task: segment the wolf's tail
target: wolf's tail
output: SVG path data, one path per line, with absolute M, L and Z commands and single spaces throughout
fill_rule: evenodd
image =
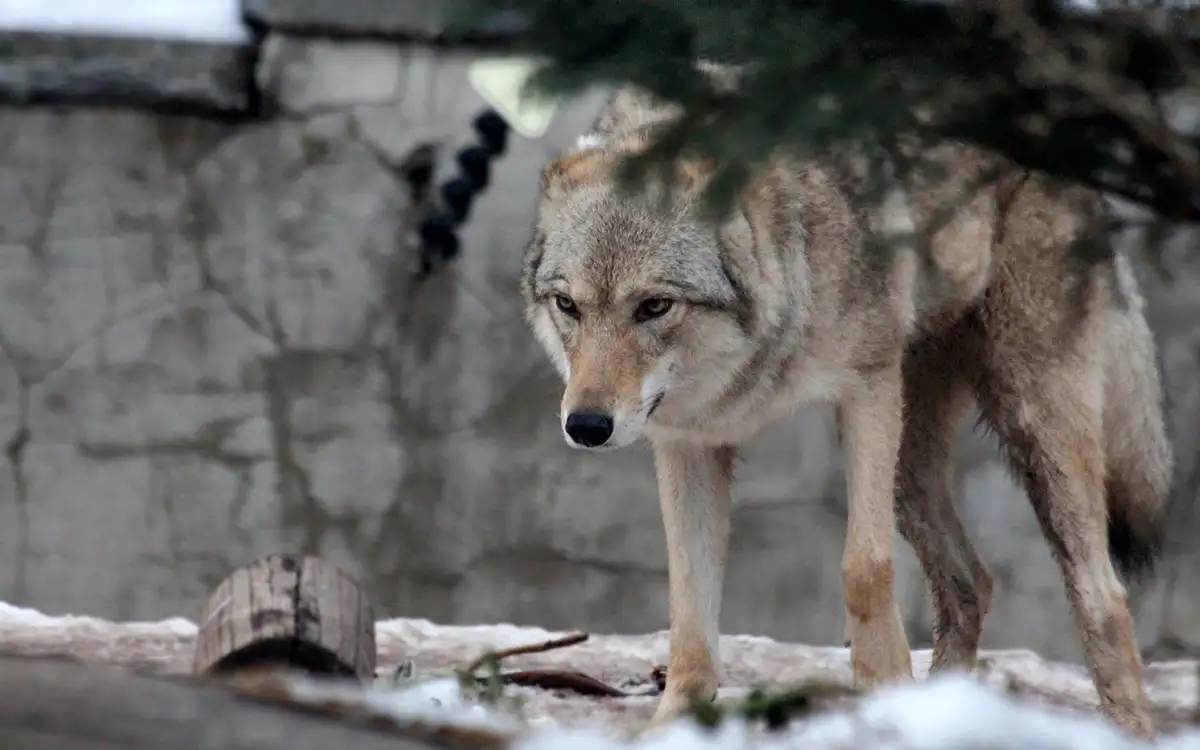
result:
M 1173 469 L 1173 451 L 1166 432 L 1164 398 L 1154 341 L 1144 315 L 1144 305 L 1127 259 L 1118 255 L 1116 271 L 1116 303 L 1111 310 L 1106 337 L 1104 432 L 1107 467 L 1106 484 L 1110 554 L 1116 567 L 1125 577 L 1138 577 L 1152 573 L 1162 548 Z

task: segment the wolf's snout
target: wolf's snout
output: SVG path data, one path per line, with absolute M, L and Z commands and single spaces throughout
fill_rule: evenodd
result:
M 569 439 L 580 447 L 593 448 L 604 445 L 612 436 L 614 429 L 614 419 L 604 412 L 586 411 L 571 412 L 566 419 L 564 427 L 565 432 Z

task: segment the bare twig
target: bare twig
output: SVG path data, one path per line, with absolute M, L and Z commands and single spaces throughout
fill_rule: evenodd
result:
M 464 671 L 473 675 L 493 661 L 499 663 L 505 659 L 516 656 L 547 652 L 579 644 L 587 641 L 590 636 L 586 633 L 578 632 L 560 638 L 548 640 L 540 643 L 522 645 L 486 652 L 469 665 Z
M 493 704 L 499 701 L 503 691 L 504 682 L 499 670 L 500 665 L 503 660 L 514 656 L 545 652 L 578 644 L 586 641 L 590 636 L 586 633 L 579 632 L 567 636 L 538 643 L 485 652 L 466 668 L 458 671 L 457 675 L 461 690 L 474 692 L 482 703 Z M 481 669 L 486 670 L 483 676 L 478 674 Z

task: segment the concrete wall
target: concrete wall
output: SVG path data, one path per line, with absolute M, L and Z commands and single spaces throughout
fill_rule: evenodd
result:
M 362 577 L 385 615 L 423 616 L 446 622 L 510 621 L 598 631 L 641 631 L 666 627 L 665 559 L 649 454 L 644 447 L 598 458 L 565 448 L 555 418 L 560 384 L 519 319 L 517 277 L 540 163 L 584 128 L 597 102 L 581 102 L 540 142 L 514 138 L 464 233 L 463 257 L 432 278 L 416 284 L 407 188 L 390 166 L 424 143 L 439 143 L 448 158 L 482 103 L 464 82 L 470 53 L 422 45 L 438 31 L 425 16 L 394 19 L 408 43 L 314 37 L 342 2 L 289 37 L 285 3 L 253 3 L 269 30 L 252 48 L 113 47 L 111 41 L 84 47 L 140 107 L 89 106 L 77 67 L 48 65 L 59 41 L 18 38 L 0 70 L 10 104 L 0 107 L 0 444 L 0 599 L 54 612 L 88 613 L 122 619 L 196 614 L 204 596 L 232 567 L 264 553 L 287 550 L 320 554 Z M 740 479 L 723 628 L 827 644 L 842 639 L 839 561 L 845 516 L 842 462 L 827 409 L 814 409 L 764 435 L 748 451 Z M 1160 584 L 1135 591 L 1142 640 L 1160 650 L 1200 643 L 1200 543 L 1194 542 L 1200 431 L 1200 263 L 1193 236 L 1177 231 L 1152 240 L 1167 247 L 1157 266 L 1140 262 L 1165 363 L 1182 466 L 1172 548 Z M 1027 504 L 985 442 L 965 427 L 959 477 L 964 516 L 998 583 L 986 642 L 1072 657 L 1078 652 L 1058 577 Z M 927 644 L 930 626 L 918 571 L 905 548 L 898 582 L 914 642 Z M 184 103 L 204 117 L 161 114 Z M 154 61 L 191 60 L 183 74 Z M 1139 258 L 1147 237 L 1122 239 Z

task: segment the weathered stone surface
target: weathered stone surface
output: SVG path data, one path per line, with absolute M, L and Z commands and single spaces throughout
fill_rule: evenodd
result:
M 271 122 L 235 126 L 120 111 L 3 109 L 0 126 L 0 441 L 9 447 L 0 458 L 0 598 L 55 612 L 85 612 L 122 619 L 197 613 L 209 589 L 238 564 L 276 550 L 320 555 L 361 579 L 384 616 L 421 616 L 449 622 L 509 621 L 614 632 L 655 630 L 666 624 L 665 556 L 650 459 L 645 448 L 589 457 L 564 447 L 555 417 L 561 385 L 520 319 L 517 278 L 541 162 L 583 128 L 595 108 L 573 108 L 540 143 L 514 138 L 463 232 L 464 256 L 442 274 L 420 285 L 412 283 L 413 249 L 402 228 L 409 205 L 404 187 L 384 164 L 429 141 L 446 155 L 484 103 L 464 84 L 468 56 L 435 50 L 279 40 L 267 44 L 258 73 L 282 115 Z M 723 629 L 831 645 L 843 636 L 839 568 L 845 516 L 842 460 L 828 409 L 810 409 L 753 442 L 740 471 Z M 1194 237 L 1179 232 L 1158 265 L 1140 261 L 1169 384 L 1181 479 L 1171 549 L 1159 584 L 1132 591 L 1143 643 L 1166 649 L 1200 644 L 1200 546 L 1194 538 L 1200 431 L 1200 260 Z M 1057 658 L 1079 653 L 1060 580 L 1025 499 L 1008 478 L 990 443 L 964 428 L 957 477 L 965 520 L 998 583 L 984 642 L 991 647 L 1027 646 Z M 927 645 L 931 626 L 913 557 L 902 547 L 898 584 L 914 643 Z M 1122 239 L 1140 258 L 1147 236 Z
M 303 41 L 273 33 L 264 40 L 256 73 L 257 84 L 291 114 L 309 114 L 325 109 L 397 104 L 405 93 L 406 75 L 410 72 L 395 44 L 365 43 L 350 45 L 322 39 Z
M 444 39 L 451 36 L 505 37 L 523 29 L 519 16 L 506 14 L 464 22 L 452 16 L 453 3 L 449 0 L 243 0 L 244 13 L 250 19 L 267 27 L 292 33 L 340 35 L 391 36 L 422 39 Z
M 199 113 L 244 114 L 252 104 L 252 84 L 253 46 L 168 40 L 5 32 L 0 35 L 0 101 L 15 103 L 34 103 L 122 105 L 190 111 Z

